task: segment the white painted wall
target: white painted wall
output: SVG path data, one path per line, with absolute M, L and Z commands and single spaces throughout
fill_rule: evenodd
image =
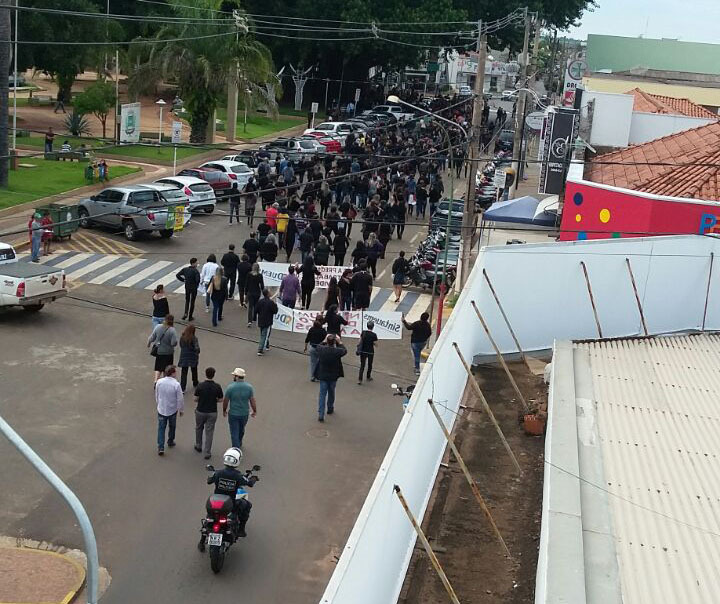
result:
M 583 94 L 582 101 L 582 113 L 583 117 L 587 115 L 587 108 L 589 103 L 593 103 L 593 118 L 589 143 L 594 146 L 627 147 L 630 134 L 634 97 L 630 95 L 590 91 L 586 90 Z
M 676 115 L 636 112 L 633 112 L 628 142 L 631 144 L 640 144 L 670 135 L 676 133 L 706 125 L 718 120 L 698 118 Z
M 398 428 L 364 504 L 321 602 L 325 604 L 391 604 L 397 601 L 415 543 L 415 535 L 393 491 L 393 485 L 400 485 L 415 515 L 423 517 L 446 443 L 426 401 L 429 397 L 441 402 L 445 423 L 451 428 L 467 378 L 451 343 L 456 342 L 466 358 L 494 353 L 469 302 L 475 300 L 502 352 L 516 353 L 514 343 L 482 275 L 485 268 L 525 351 L 550 349 L 555 339 L 596 339 L 597 332 L 580 261 L 587 267 L 604 337 L 618 337 L 642 334 L 640 319 L 625 260 L 630 259 L 649 331 L 654 334 L 701 328 L 706 296 L 711 253 L 720 258 L 720 239 L 690 235 L 679 236 L 499 246 L 483 248 L 452 314 L 419 379 L 411 403 Z M 716 265 L 710 286 L 706 330 L 720 330 L 720 268 Z

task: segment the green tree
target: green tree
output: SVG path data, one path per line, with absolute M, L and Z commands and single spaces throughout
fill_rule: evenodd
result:
M 217 18 L 221 5 L 220 0 L 194 0 L 195 9 L 189 9 L 184 3 L 171 0 L 169 4 L 175 16 L 196 19 L 195 23 L 176 23 L 164 26 L 158 33 L 145 62 L 134 68 L 130 75 L 131 94 L 138 94 L 151 91 L 161 79 L 178 83 L 179 93 L 191 115 L 191 142 L 201 143 L 206 141 L 209 122 L 227 94 L 228 83 L 238 83 L 238 64 L 241 80 L 252 89 L 262 86 L 273 77 L 273 65 L 270 50 L 250 36 L 238 31 L 233 19 L 227 19 L 227 24 L 202 22 L 201 19 Z
M 115 105 L 116 99 L 115 91 L 113 85 L 104 81 L 97 81 L 87 87 L 85 91 L 75 97 L 74 107 L 77 112 L 81 114 L 93 114 L 100 122 L 102 126 L 102 137 L 106 138 L 106 125 L 108 115 Z

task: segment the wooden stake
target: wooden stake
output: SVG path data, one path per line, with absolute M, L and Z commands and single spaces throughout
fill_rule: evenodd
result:
M 523 362 L 527 362 L 525 354 L 513 329 L 512 328 L 508 318 L 501 304 L 493 286 L 485 269 L 483 269 L 483 275 L 497 304 L 499 309 L 515 343 Z
M 705 329 L 706 317 L 709 299 L 710 288 L 713 268 L 714 252 L 711 252 L 710 257 L 710 264 L 709 273 L 706 292 L 706 297 L 703 316 L 702 327 L 702 331 L 706 330 Z
M 500 351 L 489 330 L 489 328 L 476 305 L 475 301 L 470 301 L 475 311 L 477 316 L 481 323 L 486 334 L 496 353 L 497 357 L 522 404 L 524 412 L 528 413 L 530 409 L 514 378 L 511 373 Z
M 580 264 L 582 268 L 584 275 L 589 296 L 595 320 L 599 338 L 603 338 L 602 330 L 600 324 L 598 315 L 592 291 L 588 273 L 584 261 L 581 261 Z
M 472 491 L 482 510 L 486 516 L 497 538 L 505 551 L 506 555 L 512 559 L 512 556 L 495 522 L 487 505 L 465 463 L 451 435 L 448 431 L 432 399 L 427 400 L 442 430 L 449 445 L 459 464 Z
M 645 337 L 649 335 L 645 320 L 643 311 L 641 303 L 637 289 L 636 284 L 630 262 L 629 258 L 626 258 L 626 265 L 628 269 L 630 277 L 633 290 L 640 315 L 642 325 Z
M 442 567 L 425 535 L 409 507 L 399 486 L 394 484 L 394 491 L 398 498 L 431 561 L 450 599 L 453 604 L 460 604 L 459 600 Z
M 458 347 L 456 342 L 452 343 L 465 369 L 468 376 L 468 380 L 473 390 L 480 400 L 489 418 L 493 424 L 506 450 L 519 474 L 522 474 L 522 470 L 494 415 L 475 378 L 470 367 L 467 363 Z

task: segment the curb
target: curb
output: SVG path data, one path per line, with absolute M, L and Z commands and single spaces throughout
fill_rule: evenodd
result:
M 25 547 L 0 547 L 0 550 L 5 549 L 10 551 L 17 550 L 21 550 L 24 552 L 31 552 L 43 555 L 48 555 L 59 558 L 68 563 L 74 567 L 79 577 L 68 593 L 60 600 L 56 603 L 52 602 L 42 603 L 45 604 L 70 604 L 76 597 L 85 584 L 86 576 L 85 568 L 76 560 L 66 555 L 48 550 Z M 0 604 L 33 604 L 24 602 L 1 602 Z

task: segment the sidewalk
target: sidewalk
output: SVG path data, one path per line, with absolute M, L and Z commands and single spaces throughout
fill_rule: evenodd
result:
M 18 547 L 8 547 L 0 546 L 0 604 L 67 604 L 73 600 L 84 584 L 85 571 L 81 564 L 68 556 L 47 550 Z

